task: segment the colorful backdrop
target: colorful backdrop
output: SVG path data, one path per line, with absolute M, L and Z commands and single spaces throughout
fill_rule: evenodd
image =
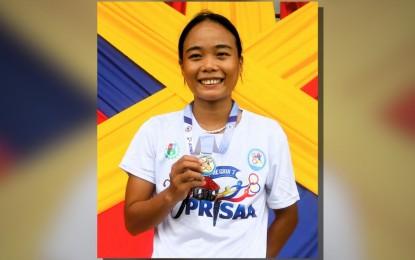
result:
M 154 115 L 181 109 L 192 100 L 192 95 L 183 82 L 177 56 L 177 43 L 182 27 L 201 9 L 206 8 L 227 16 L 236 26 L 242 39 L 244 60 L 243 83 L 239 82 L 234 93 L 234 99 L 244 108 L 275 119 L 279 122 L 288 136 L 298 188 L 300 192 L 299 211 L 300 222 L 291 238 L 280 253 L 278 257 L 318 257 L 318 65 L 318 6 L 316 2 L 281 3 L 280 19 L 276 19 L 273 2 L 199 2 L 163 3 L 101 2 L 97 4 L 98 18 L 98 107 L 97 111 L 98 125 L 98 174 L 97 178 L 98 192 L 97 197 L 98 219 L 98 257 L 151 257 L 153 230 L 134 237 L 129 235 L 123 225 L 123 202 L 127 175 L 117 167 L 133 136 L 142 123 Z M 274 218 L 272 213 L 269 222 Z

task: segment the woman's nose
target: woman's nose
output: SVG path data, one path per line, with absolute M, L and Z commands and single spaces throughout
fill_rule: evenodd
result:
M 217 68 L 215 60 L 213 57 L 205 57 L 203 60 L 203 62 L 201 70 L 207 72 L 217 70 Z

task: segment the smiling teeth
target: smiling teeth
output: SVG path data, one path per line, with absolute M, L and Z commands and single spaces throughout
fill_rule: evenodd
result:
M 208 80 L 201 80 L 201 83 L 207 85 L 217 84 L 221 82 L 221 79 L 210 79 Z

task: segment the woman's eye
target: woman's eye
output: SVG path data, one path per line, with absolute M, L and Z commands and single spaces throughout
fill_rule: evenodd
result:
M 194 59 L 199 58 L 202 56 L 199 54 L 191 54 L 189 57 L 189 59 Z
M 230 56 L 229 53 L 223 52 L 221 52 L 217 54 L 217 56 L 222 57 Z

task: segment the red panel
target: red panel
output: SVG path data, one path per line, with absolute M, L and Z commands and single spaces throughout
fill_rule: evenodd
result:
M 303 91 L 317 100 L 318 100 L 318 76 L 317 75 L 316 77 L 312 80 L 300 89 L 303 90 Z
M 382 112 L 384 112 L 383 116 L 385 117 L 387 123 L 388 123 L 400 130 L 404 134 L 409 137 L 414 138 L 415 136 L 415 83 L 412 87 L 399 94 L 391 99 Z
M 307 4 L 309 2 L 280 2 L 280 19 L 282 19 L 297 10 L 301 7 Z
M 101 111 L 97 109 L 97 124 L 99 124 L 104 121 L 108 119 Z
M 98 225 L 97 229 L 98 237 L 98 243 L 97 252 L 99 258 L 150 258 L 153 250 L 153 239 L 154 231 L 152 230 L 143 233 L 136 236 L 132 236 L 125 230 L 123 214 L 124 202 L 122 202 L 105 211 L 98 215 Z
M 12 163 L 12 158 L 10 150 L 7 146 L 6 148 L 5 142 L 2 142 L 2 140 L 0 137 L 0 182 L 1 182 L 3 177 L 6 175 L 7 171 L 11 165 Z
M 169 5 L 175 9 L 180 12 L 184 15 L 185 15 L 186 11 L 186 2 L 164 2 Z

